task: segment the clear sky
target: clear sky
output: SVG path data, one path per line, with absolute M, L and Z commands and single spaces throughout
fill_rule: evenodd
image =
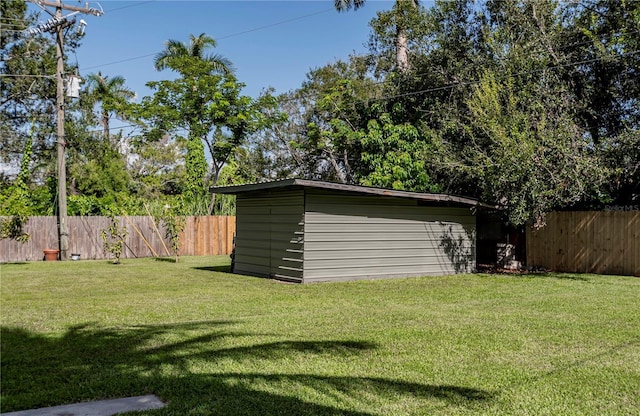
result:
M 102 17 L 81 16 L 88 24 L 85 38 L 75 54 L 68 57 L 71 63 L 77 60 L 81 76 L 100 71 L 105 75 L 125 77 L 128 86 L 140 96 L 149 95 L 149 90 L 143 85 L 148 81 L 173 78 L 171 71 L 157 72 L 153 66 L 154 55 L 162 50 L 167 38 L 187 42 L 190 34 L 198 35 L 203 32 L 217 40 L 218 46 L 210 52 L 223 55 L 234 63 L 238 79 L 246 85 L 244 93 L 256 97 L 265 87 L 274 87 L 279 94 L 300 86 L 309 70 L 346 57 L 351 53 L 365 53 L 370 31 L 369 22 L 379 10 L 390 10 L 394 1 L 370 0 L 359 10 L 339 13 L 333 8 L 334 0 L 260 1 L 141 1 L 125 1 L 103 0 L 98 2 L 89 1 L 89 6 L 96 8 L 101 6 L 105 13 Z M 83 6 L 86 0 L 63 0 L 68 5 Z M 40 20 L 46 20 L 49 16 L 43 13 Z

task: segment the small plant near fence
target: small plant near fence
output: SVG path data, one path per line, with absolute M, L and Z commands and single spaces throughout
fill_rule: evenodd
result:
M 185 227 L 185 219 L 183 216 L 177 215 L 176 210 L 169 205 L 165 205 L 164 209 L 160 215 L 155 215 L 154 220 L 164 227 L 165 231 L 165 238 L 169 240 L 176 264 L 179 260 L 179 253 L 181 245 L 181 235 Z
M 103 241 L 103 250 L 106 256 L 107 251 L 114 256 L 113 264 L 120 264 L 120 259 L 124 246 L 127 235 L 127 230 L 125 226 L 121 226 L 118 220 L 114 215 L 109 216 L 111 222 L 109 226 L 101 231 L 101 238 Z
M 185 225 L 185 221 L 184 217 L 172 215 L 171 216 L 163 217 L 160 222 L 164 225 L 166 231 L 165 234 L 166 238 L 170 241 L 172 251 L 175 257 L 175 261 L 178 262 L 179 254 L 181 243 L 180 236 L 183 230 Z

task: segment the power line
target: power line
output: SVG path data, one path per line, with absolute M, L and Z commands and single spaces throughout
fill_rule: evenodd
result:
M 14 21 L 27 22 L 30 20 L 26 19 L 9 18 L 7 17 L 0 17 L 0 20 L 9 20 Z
M 121 130 L 129 128 L 141 128 L 143 127 L 138 124 L 128 124 L 130 125 L 125 125 L 117 127 L 109 127 L 110 130 Z M 87 130 L 86 133 L 101 133 L 105 130 L 101 129 L 98 129 L 94 130 Z
M 386 100 L 425 93 L 439 91 L 464 86 L 477 84 L 482 82 L 482 80 L 477 79 L 475 80 L 465 81 L 422 90 L 389 96 L 374 98 L 376 97 L 369 98 L 375 101 Z M 558 65 L 537 70 L 525 71 L 518 73 L 505 75 L 503 78 L 514 78 L 519 76 L 528 75 L 548 70 L 555 70 L 563 67 L 576 66 L 603 60 L 605 58 L 598 58 L 596 59 L 586 60 Z M 113 130 L 121 130 L 129 128 L 142 128 L 141 124 L 130 124 L 117 127 L 109 127 Z M 639 54 L 640 50 L 636 50 L 618 56 L 617 58 Z M 295 97 L 293 98 L 282 98 L 279 100 L 285 102 L 294 100 L 300 97 Z M 99 129 L 94 130 L 88 130 L 87 133 L 99 133 L 104 130 Z M 311 97 L 310 93 L 307 97 Z
M 266 29 L 306 18 L 325 13 L 335 10 L 333 8 L 329 8 L 323 10 L 281 21 L 274 23 L 239 32 L 223 36 L 216 38 L 219 40 L 226 39 Z M 157 55 L 158 51 L 154 53 L 151 53 L 106 63 L 82 68 L 83 71 L 101 67 L 119 64 L 149 57 Z M 156 0 L 145 1 L 109 10 L 111 12 L 139 6 L 155 2 Z M 591 43 L 589 40 L 566 45 L 561 45 L 555 49 L 564 49 L 585 44 Z M 631 34 L 640 32 L 639 30 L 635 30 L 628 33 Z M 373 84 L 376 85 L 384 83 L 386 81 L 381 81 Z M 617 33 L 611 33 L 605 37 L 613 36 Z M 424 74 L 418 74 L 417 76 L 426 75 Z M 20 19 L 11 19 L 15 21 Z M 23 31 L 14 31 L 18 33 Z
M 299 20 L 328 12 L 335 9 L 326 9 L 320 11 L 282 21 L 271 24 L 266 25 L 252 29 L 216 38 L 219 40 L 226 39 L 237 36 L 273 27 L 292 22 Z
M 4 77 L 21 78 L 54 78 L 57 76 L 53 75 L 42 75 L 22 74 L 0 74 L 0 78 Z
M 422 90 L 409 92 L 385 97 L 371 98 L 375 100 L 380 100 L 396 98 L 430 92 L 434 92 L 454 88 L 459 86 L 472 85 L 481 82 L 480 80 L 474 80 L 470 81 L 465 81 Z M 304 15 L 248 30 L 220 37 L 217 39 L 225 39 L 273 27 L 327 12 L 334 9 L 330 8 L 305 15 Z M 564 67 L 575 66 L 599 61 L 606 58 L 598 58 L 596 59 L 558 65 L 536 70 L 523 72 L 509 75 L 511 77 L 521 76 Z M 153 53 L 125 59 L 104 64 L 92 66 L 84 68 L 85 70 L 103 66 L 126 62 L 156 55 L 157 54 Z M 561 45 L 555 48 L 561 50 L 576 46 L 593 43 L 593 41 L 588 40 L 565 45 Z M 126 6 L 110 10 L 115 11 L 154 2 L 154 0 Z M 39 76 L 33 75 L 0 74 L 4 76 L 43 77 L 51 77 L 45 75 Z M 615 59 L 636 54 L 639 51 L 634 51 L 612 58 Z M 618 32 L 601 36 L 607 38 L 618 34 Z M 383 84 L 388 81 L 379 81 L 371 84 L 376 85 Z M 639 33 L 638 29 L 625 33 L 628 34 Z M 416 78 L 426 74 L 423 73 L 421 74 L 415 74 Z M 298 98 L 281 99 L 287 101 Z M 129 125 L 124 127 L 134 127 L 134 125 Z M 532 56 L 532 53 L 524 56 Z
M 121 10 L 139 6 L 157 1 L 155 0 L 149 0 L 147 1 L 139 2 L 129 5 L 119 7 L 105 11 L 106 12 L 111 13 L 115 11 L 119 11 Z
M 100 68 L 106 66 L 114 65 L 117 64 L 131 61 L 141 59 L 152 56 L 154 56 L 158 53 L 150 53 L 152 54 L 148 54 L 134 57 L 121 60 L 98 65 L 95 65 L 87 67 L 82 68 L 83 71 L 96 68 Z
M 431 88 L 399 94 L 389 96 L 377 97 L 369 97 L 368 99 L 376 101 L 381 101 L 432 92 L 436 92 L 455 88 L 463 86 L 478 84 L 484 81 L 476 79 L 475 80 L 463 81 Z M 517 73 L 504 75 L 503 79 L 511 78 L 543 72 L 548 70 L 552 70 L 567 67 L 583 65 L 605 60 L 608 58 L 603 57 L 557 65 L 529 71 L 525 71 Z M 313 98 L 318 94 L 308 94 L 295 97 L 287 98 L 282 98 L 278 101 L 288 102 L 297 100 L 301 98 Z M 640 50 L 635 50 L 609 59 L 619 59 L 628 56 L 640 54 Z M 384 83 L 386 81 L 380 81 L 382 82 L 373 83 L 373 85 L 379 85 Z
M 22 30 L 8 29 L 0 29 L 0 33 L 4 32 L 13 33 L 24 33 L 28 31 L 26 29 Z
M 266 25 L 251 29 L 227 35 L 217 38 L 218 40 L 231 38 L 245 34 L 254 32 L 277 26 L 306 18 L 325 13 L 334 9 L 324 9 L 316 12 L 277 22 L 272 24 Z M 101 67 L 108 66 L 131 61 L 145 58 L 157 55 L 159 52 L 152 53 L 138 56 L 125 59 L 87 67 L 81 69 L 83 70 L 87 70 Z
M 12 18 L 1 16 L 0 19 L 0 25 L 9 25 L 18 26 L 20 23 L 8 23 L 4 21 L 22 22 L 28 25 L 33 23 L 34 19 L 20 18 Z M 158 1 L 159 0 L 149 0 L 145 1 L 137 2 L 136 3 L 107 10 L 106 12 L 110 13 L 118 11 L 151 3 Z M 5 30 L 3 29 L 0 28 L 0 30 Z
M 271 24 L 240 32 L 216 38 L 219 40 L 225 39 L 249 33 L 284 24 L 303 19 L 309 17 L 328 12 L 334 9 L 326 9 L 320 11 L 290 19 L 285 20 Z M 157 52 L 110 62 L 99 65 L 95 65 L 82 68 L 82 71 L 96 68 L 103 67 L 145 58 L 157 55 Z M 591 43 L 591 41 L 584 41 L 578 42 L 572 44 L 562 45 L 555 49 L 564 49 L 576 46 L 580 46 L 586 44 Z M 386 81 L 381 81 L 373 84 L 376 85 L 382 84 Z M 640 32 L 639 30 L 635 30 L 630 33 L 631 34 Z M 607 37 L 613 36 L 617 33 L 610 33 Z M 417 76 L 427 75 L 423 73 L 424 74 L 417 74 Z M 154 0 L 145 2 L 148 3 L 154 1 Z M 128 8 L 132 6 L 124 6 Z M 532 56 L 533 54 L 527 55 L 528 56 Z
M 29 22 L 25 21 L 23 22 L 16 23 L 10 22 L 0 22 L 0 30 L 8 30 L 4 28 L 6 27 L 25 27 L 32 23 L 33 22 Z
M 465 81 L 422 90 L 415 91 L 389 96 L 374 98 L 376 97 L 369 98 L 375 100 L 383 100 L 397 98 L 431 92 L 435 92 L 455 88 L 460 86 L 473 85 L 483 81 L 476 79 L 477 80 Z M 510 78 L 533 74 L 549 70 L 553 70 L 561 68 L 582 65 L 608 59 L 604 57 L 556 65 L 534 70 L 521 72 L 513 74 L 506 75 L 505 78 Z M 52 78 L 56 76 L 48 75 L 32 75 L 10 74 L 0 74 L 0 77 L 23 77 L 46 78 Z M 640 50 L 635 50 L 609 59 L 617 59 L 638 54 Z M 293 97 L 291 98 L 283 98 L 280 100 L 286 102 L 295 100 L 301 97 Z M 373 82 L 372 85 L 383 85 L 385 81 Z M 129 125 L 122 128 L 134 127 L 138 125 Z M 309 94 L 305 97 L 310 97 L 315 96 L 315 94 Z M 417 77 L 426 74 L 416 74 Z M 123 62 L 128 60 L 118 61 Z
M 582 41 L 569 44 L 561 45 L 557 46 L 555 49 L 559 50 L 568 49 L 573 47 L 593 44 L 594 42 L 592 39 L 587 41 Z M 534 52 L 527 54 L 519 55 L 516 57 L 521 58 L 531 57 L 539 54 L 538 52 Z M 616 32 L 602 35 L 602 38 L 606 39 L 615 35 L 619 33 Z M 430 73 L 418 73 L 412 75 L 416 78 L 426 75 L 430 75 Z M 510 58 L 494 58 L 498 61 L 508 61 Z M 380 85 L 385 83 L 387 81 L 383 80 L 384 81 L 374 82 L 373 85 Z M 627 33 L 627 34 L 631 34 L 640 33 L 640 30 L 634 30 Z

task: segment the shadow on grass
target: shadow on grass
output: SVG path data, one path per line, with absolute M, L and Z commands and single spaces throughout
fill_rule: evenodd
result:
M 72 327 L 59 338 L 31 332 L 18 328 L 1 327 L 1 405 L 3 412 L 93 400 L 133 396 L 154 393 L 168 403 L 168 408 L 148 412 L 153 415 L 172 414 L 261 415 L 287 414 L 363 416 L 373 414 L 315 402 L 326 400 L 342 403 L 341 407 L 370 406 L 372 394 L 394 404 L 400 396 L 434 398 L 465 406 L 491 399 L 491 393 L 476 389 L 456 386 L 422 384 L 382 378 L 288 373 L 277 374 L 256 372 L 266 361 L 284 364 L 299 357 L 320 362 L 349 358 L 375 350 L 377 346 L 369 342 L 356 340 L 303 341 L 291 340 L 252 344 L 249 337 L 261 336 L 231 330 L 232 321 L 213 321 L 182 324 L 117 328 L 99 328 L 89 324 Z M 249 370 L 228 372 L 229 367 Z
M 218 266 L 210 266 L 194 267 L 195 270 L 210 271 L 216 272 L 231 273 L 231 266 L 229 265 L 220 265 Z
M 549 272 L 540 272 L 542 273 L 528 274 L 524 275 L 529 278 L 545 278 L 563 280 L 568 280 L 588 282 L 590 280 L 578 274 L 559 273 Z
M 498 276 L 518 278 L 527 278 L 531 279 L 542 278 L 548 279 L 569 280 L 587 282 L 591 280 L 579 274 L 560 273 L 552 272 L 538 272 L 516 271 L 483 271 L 477 275 L 493 276 L 492 277 Z
M 568 359 L 565 364 L 557 366 L 547 371 L 543 371 L 538 374 L 533 374 L 529 376 L 512 383 L 506 387 L 511 388 L 524 385 L 538 383 L 565 373 L 571 372 L 576 369 L 582 369 L 591 364 L 596 364 L 600 365 L 612 356 L 620 356 L 623 351 L 632 349 L 635 350 L 640 346 L 640 337 L 626 342 L 619 343 L 599 353 L 595 354 L 586 355 L 576 359 Z
M 155 257 L 154 260 L 159 262 L 163 262 L 176 263 L 176 259 L 173 257 Z

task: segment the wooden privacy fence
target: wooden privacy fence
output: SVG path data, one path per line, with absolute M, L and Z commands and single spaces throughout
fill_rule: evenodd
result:
M 236 225 L 236 216 L 191 216 L 186 218 L 185 226 L 181 238 L 181 247 L 180 251 L 181 255 L 192 255 L 196 256 L 230 254 L 233 248 L 233 237 L 235 233 Z
M 200 256 L 205 255 L 229 255 L 233 247 L 233 236 L 235 232 L 235 217 L 219 216 L 199 216 L 197 217 L 186 217 L 185 226 L 181 239 L 180 255 Z M 29 242 L 23 243 L 8 239 L 0 240 L 0 262 L 43 260 L 43 249 L 58 249 L 57 218 L 49 216 L 30 217 L 24 229 L 31 237 Z M 159 256 L 170 256 L 164 247 L 171 251 L 171 244 L 165 237 L 165 230 L 149 216 L 117 217 L 121 227 L 125 226 L 128 232 L 121 258 L 153 257 L 155 252 Z M 110 225 L 109 217 L 89 216 L 68 217 L 69 233 L 69 257 L 73 254 L 80 254 L 80 259 L 103 259 L 112 257 L 109 252 L 105 254 L 100 233 Z
M 529 230 L 526 240 L 527 264 L 531 266 L 539 266 L 556 271 L 586 273 L 630 275 L 640 276 L 640 211 L 599 211 L 597 212 L 553 212 L 548 215 L 546 226 L 536 231 Z

